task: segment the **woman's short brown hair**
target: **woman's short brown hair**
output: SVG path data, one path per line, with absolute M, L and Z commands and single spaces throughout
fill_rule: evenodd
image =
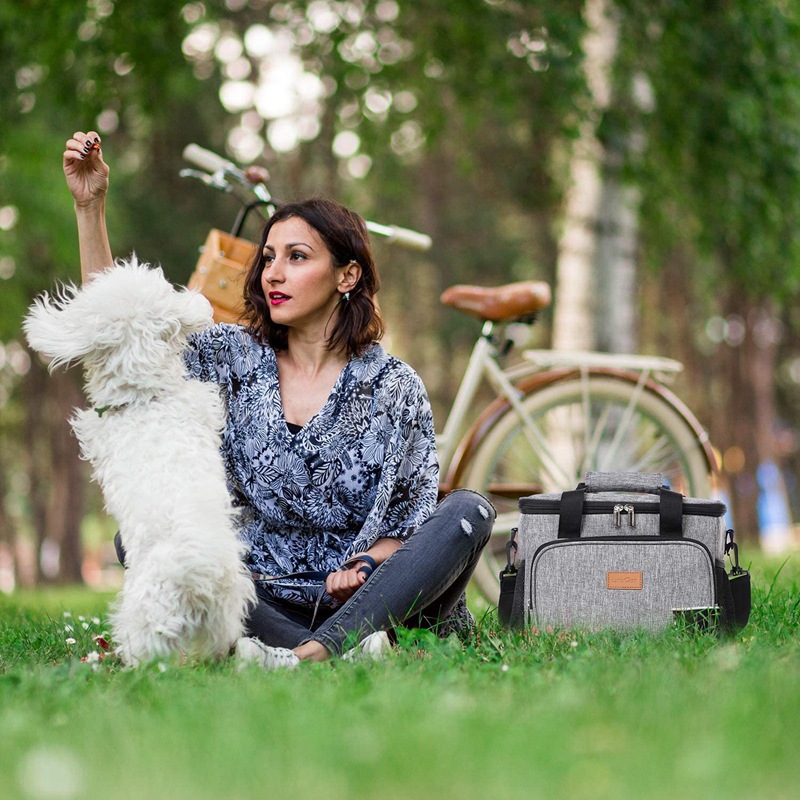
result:
M 260 279 L 264 268 L 264 250 L 270 230 L 277 223 L 292 218 L 302 219 L 319 234 L 330 253 L 333 269 L 340 268 L 354 260 L 361 268 L 361 275 L 357 284 L 349 293 L 349 300 L 341 302 L 338 317 L 328 339 L 327 346 L 331 351 L 342 347 L 350 356 L 360 354 L 369 345 L 383 337 L 384 324 L 374 298 L 380 286 L 380 282 L 365 221 L 361 216 L 334 201 L 324 198 L 312 198 L 283 205 L 267 221 L 262 232 L 257 252 L 246 273 L 244 289 L 245 320 L 249 331 L 260 341 L 269 343 L 275 350 L 287 349 L 288 330 L 286 326 L 273 323 Z

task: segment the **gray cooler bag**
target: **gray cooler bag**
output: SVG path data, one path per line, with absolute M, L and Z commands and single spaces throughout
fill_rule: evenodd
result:
M 620 473 L 586 473 L 585 482 L 574 491 L 530 496 L 520 500 L 520 520 L 516 538 L 518 560 L 510 624 L 520 626 L 598 629 L 602 627 L 664 629 L 677 619 L 731 627 L 736 625 L 730 579 L 724 569 L 724 556 L 733 532 L 726 535 L 724 516 L 726 509 L 722 502 L 686 497 L 667 489 L 660 474 Z

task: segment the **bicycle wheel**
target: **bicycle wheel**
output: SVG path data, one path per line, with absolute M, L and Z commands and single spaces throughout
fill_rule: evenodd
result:
M 710 468 L 703 441 L 698 438 L 699 425 L 692 425 L 674 403 L 648 385 L 637 390 L 634 379 L 589 373 L 583 377 L 573 372 L 541 388 L 535 388 L 522 399 L 528 425 L 512 407 L 507 410 L 473 447 L 461 484 L 485 494 L 497 508 L 498 516 L 491 539 L 473 577 L 485 598 L 496 603 L 499 591 L 498 575 L 505 561 L 504 545 L 511 528 L 518 523 L 518 497 L 543 492 L 559 492 L 576 487 L 587 470 L 609 471 L 662 472 L 674 490 L 690 496 L 707 496 L 710 489 Z

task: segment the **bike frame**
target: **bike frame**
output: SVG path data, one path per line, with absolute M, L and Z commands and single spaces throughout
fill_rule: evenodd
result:
M 587 387 L 592 370 L 602 370 L 607 374 L 623 378 L 632 384 L 631 395 L 624 417 L 610 451 L 613 456 L 619 447 L 628 424 L 635 412 L 643 392 L 655 382 L 659 385 L 682 370 L 684 366 L 676 360 L 660 357 L 612 354 L 595 352 L 563 352 L 547 350 L 525 350 L 522 354 L 525 361 L 505 369 L 499 363 L 512 344 L 511 338 L 503 337 L 503 346 L 496 334 L 496 323 L 486 321 L 471 353 L 455 398 L 442 429 L 435 437 L 442 475 L 454 476 L 453 459 L 468 450 L 462 437 L 465 424 L 470 417 L 474 399 L 483 380 L 489 383 L 500 401 L 522 421 L 530 443 L 548 464 L 553 475 L 561 477 L 567 484 L 569 480 L 550 451 L 542 434 L 522 402 L 525 393 L 516 382 L 533 375 L 544 374 L 549 370 L 566 368 L 577 370 Z M 682 415 L 692 424 L 689 413 Z

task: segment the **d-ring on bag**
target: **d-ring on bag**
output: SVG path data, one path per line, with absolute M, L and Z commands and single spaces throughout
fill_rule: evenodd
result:
M 509 562 L 501 577 L 500 621 L 513 626 L 601 628 L 605 627 L 663 629 L 674 622 L 733 629 L 746 625 L 750 608 L 749 574 L 738 566 L 738 551 L 733 543 L 733 531 L 725 531 L 724 518 L 726 508 L 722 502 L 686 497 L 666 488 L 662 474 L 588 472 L 576 490 L 557 494 L 536 495 L 520 499 L 520 523 L 508 549 Z M 724 555 L 732 549 L 737 559 L 729 574 L 725 572 Z M 518 563 L 511 558 L 517 548 Z

